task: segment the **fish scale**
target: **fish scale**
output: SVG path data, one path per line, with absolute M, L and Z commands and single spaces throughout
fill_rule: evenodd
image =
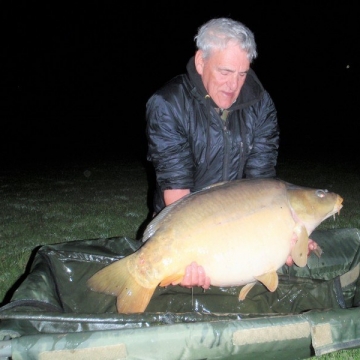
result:
M 291 254 L 296 266 L 305 266 L 307 262 L 308 243 L 309 235 L 325 219 L 340 212 L 343 200 L 340 195 L 326 190 L 297 186 L 278 179 L 243 179 L 213 185 L 194 193 L 188 195 L 167 207 L 150 222 L 144 233 L 142 246 L 135 252 L 107 266 L 96 273 L 88 280 L 88 286 L 93 291 L 111 294 L 117 297 L 117 309 L 119 313 L 144 312 L 157 286 L 167 286 L 180 283 L 185 274 L 185 267 L 194 261 L 203 267 L 213 286 L 227 287 L 244 285 L 239 294 L 239 300 L 244 301 L 247 294 L 256 282 L 260 282 L 271 291 L 275 291 L 278 285 L 278 276 L 276 272 L 286 261 Z

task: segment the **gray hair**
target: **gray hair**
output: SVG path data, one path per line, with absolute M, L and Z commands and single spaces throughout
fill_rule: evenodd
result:
M 210 55 L 212 50 L 217 49 L 224 49 L 231 40 L 238 44 L 241 48 L 247 52 L 249 61 L 252 62 L 257 56 L 256 44 L 253 32 L 242 23 L 228 18 L 217 18 L 211 20 L 199 27 L 197 35 L 194 38 L 197 48 L 203 52 L 203 57 L 206 58 Z

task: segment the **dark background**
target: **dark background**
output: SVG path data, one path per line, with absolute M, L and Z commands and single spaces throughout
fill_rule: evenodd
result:
M 115 159 L 125 153 L 132 153 L 144 160 L 146 151 L 145 124 L 145 103 L 154 91 L 174 76 L 185 71 L 186 62 L 194 54 L 195 46 L 193 39 L 198 27 L 211 18 L 226 16 L 242 21 L 254 32 L 259 54 L 253 66 L 264 86 L 270 92 L 277 107 L 281 132 L 281 153 L 331 157 L 340 161 L 345 158 L 357 157 L 359 138 L 359 63 L 360 25 L 357 1 L 224 1 L 214 4 L 207 2 L 137 2 L 122 4 L 118 1 L 89 1 L 80 4 L 52 1 L 46 3 L 19 1 L 2 6 L 1 15 L 3 40 L 1 46 L 0 150 L 3 165 L 20 166 L 25 164 L 90 159 Z

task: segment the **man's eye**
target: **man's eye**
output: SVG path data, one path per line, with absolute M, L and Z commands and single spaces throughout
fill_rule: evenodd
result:
M 315 192 L 318 197 L 323 198 L 325 197 L 328 192 L 328 190 L 326 189 L 322 190 L 324 189 L 318 189 L 320 190 L 316 190 L 316 192 Z

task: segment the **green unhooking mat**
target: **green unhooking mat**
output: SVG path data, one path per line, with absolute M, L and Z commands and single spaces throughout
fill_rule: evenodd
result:
M 157 289 L 146 311 L 140 314 L 117 314 L 116 309 L 116 297 L 93 292 L 87 288 L 86 281 L 96 272 L 105 266 L 137 250 L 142 242 L 123 237 L 69 242 L 41 247 L 34 257 L 29 274 L 15 292 L 10 302 L 0 308 L 0 359 L 40 359 L 44 360 L 83 359 L 273 359 L 302 359 L 339 350 L 360 347 L 360 237 L 358 229 L 315 230 L 311 236 L 324 249 L 321 258 L 310 255 L 307 266 L 303 268 L 284 266 L 278 270 L 279 286 L 272 294 L 260 283 L 256 284 L 244 301 L 238 301 L 238 295 L 241 287 L 219 288 L 213 287 L 205 291 L 200 288 L 189 289 L 178 286 Z

